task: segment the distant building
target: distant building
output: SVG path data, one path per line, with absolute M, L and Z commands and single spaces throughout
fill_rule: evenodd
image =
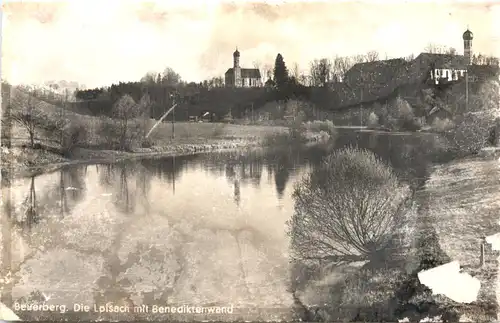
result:
M 225 82 L 226 86 L 233 87 L 262 87 L 262 82 L 261 75 L 259 69 L 253 68 L 241 68 L 239 64 L 240 53 L 237 49 L 233 54 L 233 67 L 228 69 L 225 75 Z
M 420 82 L 435 84 L 464 80 L 467 74 L 470 82 L 481 82 L 490 79 L 498 79 L 500 68 L 494 65 L 472 65 L 472 43 L 473 35 L 471 31 L 467 29 L 462 36 L 464 43 L 464 55 L 447 54 L 421 53 L 415 59 L 408 61 L 401 59 L 393 59 L 362 63 L 355 64 L 351 69 L 347 71 L 343 82 L 329 85 L 336 94 L 336 105 L 340 107 L 353 105 L 365 102 L 370 102 L 390 95 L 399 87 L 406 84 L 412 84 Z

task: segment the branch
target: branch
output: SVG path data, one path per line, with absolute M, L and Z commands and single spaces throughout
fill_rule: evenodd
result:
M 350 262 L 363 261 L 368 260 L 367 257 L 363 256 L 351 255 L 328 255 L 330 256 L 316 257 L 304 257 L 301 259 L 308 260 L 325 261 L 329 261 L 338 263 L 343 262 Z

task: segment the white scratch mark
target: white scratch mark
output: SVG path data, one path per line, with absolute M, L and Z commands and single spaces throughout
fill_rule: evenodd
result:
M 480 281 L 466 273 L 460 273 L 460 266 L 457 260 L 449 263 L 418 273 L 418 280 L 432 290 L 433 294 L 441 294 L 446 296 L 455 302 L 466 303 L 470 303 L 476 301 L 480 288 Z

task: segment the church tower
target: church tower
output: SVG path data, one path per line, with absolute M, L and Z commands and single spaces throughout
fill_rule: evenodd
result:
M 240 53 L 236 47 L 236 51 L 233 54 L 233 60 L 234 80 L 234 86 L 239 87 L 243 86 L 242 85 L 241 73 L 241 69 L 239 63 L 240 57 Z
M 463 35 L 464 45 L 464 55 L 467 59 L 467 61 L 469 65 L 471 64 L 472 52 L 472 45 L 473 35 L 471 31 L 467 28 Z

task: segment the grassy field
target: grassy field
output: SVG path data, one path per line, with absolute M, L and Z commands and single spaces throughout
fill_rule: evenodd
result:
M 476 304 L 476 309 L 496 305 L 499 299 L 498 274 L 499 265 L 497 252 L 493 251 L 490 246 L 486 244 L 485 265 L 480 267 L 480 247 L 484 237 L 500 232 L 499 222 L 500 218 L 500 163 L 496 160 L 467 159 L 436 167 L 433 172 L 430 179 L 426 184 L 425 189 L 430 195 L 429 204 L 429 213 L 437 233 L 442 250 L 453 260 L 459 261 L 464 271 L 479 279 L 481 283 L 481 287 Z M 470 310 L 474 313 L 474 304 L 470 304 Z
M 150 138 L 155 145 L 180 144 L 189 144 L 204 143 L 223 140 L 260 140 L 267 136 L 286 131 L 287 127 L 275 126 L 237 125 L 233 124 L 217 123 L 203 123 L 177 122 L 173 125 L 169 122 L 163 122 L 151 133 Z M 81 115 L 69 110 L 58 107 L 44 101 L 37 100 L 36 107 L 53 120 L 63 118 L 73 123 L 79 123 L 83 125 L 88 133 L 88 140 L 90 145 L 99 145 L 109 140 L 98 133 L 102 125 L 102 121 L 110 118 L 102 118 L 85 115 Z M 18 126 L 14 126 L 13 131 L 13 138 L 23 141 L 28 138 L 28 133 L 22 128 Z M 139 122 L 144 122 L 144 129 L 149 131 L 156 122 L 154 119 L 149 119 L 145 123 L 143 119 Z M 13 89 L 12 96 L 20 96 L 25 98 L 27 94 L 19 90 Z M 36 137 L 42 141 L 50 140 L 47 135 L 40 132 Z M 174 131 L 175 136 L 172 135 Z

